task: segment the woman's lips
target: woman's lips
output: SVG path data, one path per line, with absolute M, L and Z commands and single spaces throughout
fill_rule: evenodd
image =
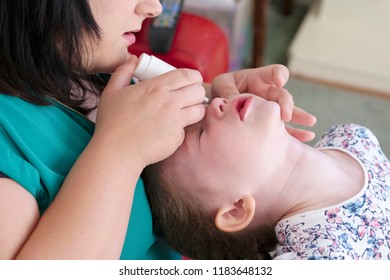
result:
M 136 42 L 136 38 L 134 34 L 130 32 L 127 32 L 123 34 L 123 37 L 127 42 L 129 46 L 135 43 Z

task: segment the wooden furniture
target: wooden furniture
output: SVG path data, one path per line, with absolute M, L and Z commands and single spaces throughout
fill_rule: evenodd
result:
M 254 31 L 253 38 L 254 42 L 253 43 L 253 63 L 252 67 L 258 67 L 263 66 L 265 47 L 266 40 L 267 20 L 267 7 L 270 1 L 264 0 L 253 0 L 254 9 L 253 20 L 253 33 Z M 283 0 L 280 8 L 282 14 L 288 16 L 293 12 L 294 4 L 294 0 Z
M 263 59 L 265 47 L 266 35 L 266 15 L 268 0 L 254 0 L 253 28 L 253 47 L 252 54 L 253 58 L 252 63 L 253 63 L 252 67 L 259 67 L 263 65 Z

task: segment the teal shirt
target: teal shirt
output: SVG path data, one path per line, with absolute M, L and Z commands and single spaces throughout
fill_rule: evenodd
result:
M 94 123 L 79 114 L 56 103 L 52 106 L 37 106 L 24 101 L 16 97 L 0 94 L 0 171 L 18 183 L 35 197 L 41 214 L 49 207 L 60 188 L 66 176 L 76 160 L 88 143 L 94 131 Z M 156 238 L 152 231 L 152 217 L 141 177 L 137 182 L 129 225 L 122 253 L 120 259 L 179 259 L 180 255 L 168 248 L 164 242 Z

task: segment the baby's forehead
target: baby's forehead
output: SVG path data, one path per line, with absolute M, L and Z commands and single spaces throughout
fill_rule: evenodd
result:
M 181 152 L 179 147 L 174 153 L 162 161 L 158 163 L 159 167 L 159 171 L 164 177 L 169 178 L 174 178 L 174 177 L 178 178 L 182 177 L 182 174 L 185 173 L 186 167 L 186 162 Z
M 193 181 L 194 176 L 196 176 L 194 172 L 187 166 L 186 161 L 180 159 L 180 154 L 178 157 L 175 153 L 159 163 L 160 166 L 159 171 L 160 175 L 165 180 L 169 182 L 169 184 L 179 191 L 184 189 L 191 185 L 192 180 Z

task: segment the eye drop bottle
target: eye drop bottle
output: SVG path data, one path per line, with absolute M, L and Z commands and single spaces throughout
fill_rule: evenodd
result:
M 139 57 L 139 61 L 134 73 L 134 76 L 140 81 L 142 81 L 153 78 L 157 76 L 168 72 L 176 69 L 175 67 L 156 57 L 152 55 L 149 55 L 145 53 L 144 53 Z M 206 97 L 204 97 L 203 103 L 207 104 L 210 100 Z
M 144 53 L 139 57 L 139 61 L 134 73 L 134 76 L 140 81 L 141 81 L 153 78 L 157 76 L 176 69 L 176 68 L 160 59 L 152 55 L 149 55 L 145 53 Z

